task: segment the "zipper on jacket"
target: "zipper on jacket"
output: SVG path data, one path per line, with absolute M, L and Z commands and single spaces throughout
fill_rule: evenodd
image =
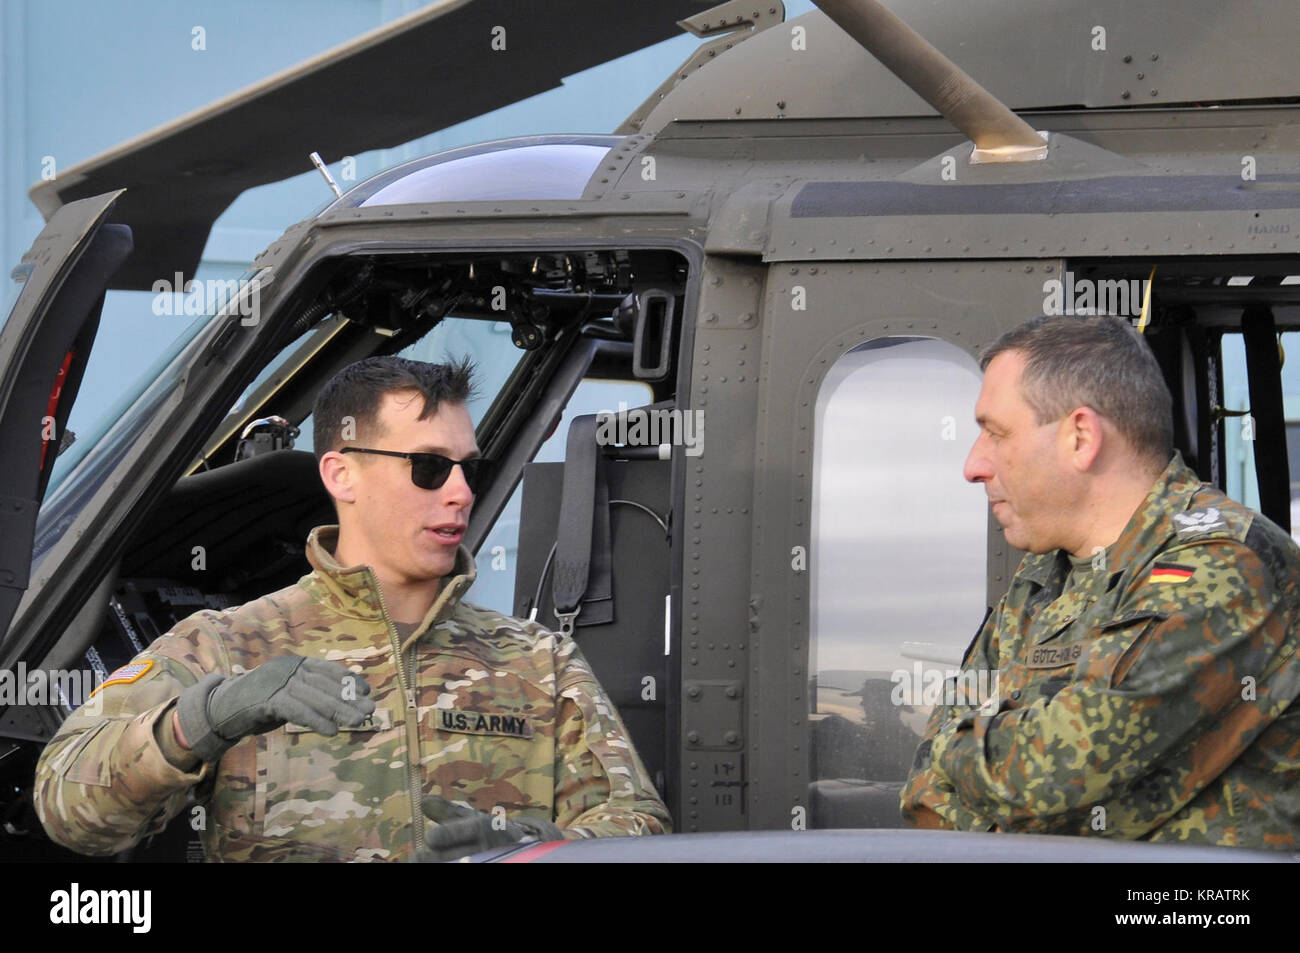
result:
M 418 711 L 415 686 L 410 676 L 398 639 L 398 634 L 389 614 L 382 590 L 373 572 L 368 570 L 372 580 L 390 636 L 390 641 L 398 673 L 399 683 L 406 699 L 406 716 L 408 788 L 411 800 L 413 845 L 416 853 L 424 849 L 424 817 L 421 806 L 422 790 L 419 777 L 420 749 L 418 729 Z M 411 651 L 412 664 L 415 656 L 414 644 Z

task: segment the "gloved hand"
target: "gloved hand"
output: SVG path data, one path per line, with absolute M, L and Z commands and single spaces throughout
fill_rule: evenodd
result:
M 269 660 L 242 675 L 227 677 L 213 672 L 182 692 L 177 705 L 180 727 L 194 754 L 206 762 L 215 762 L 244 736 L 266 732 L 291 721 L 328 736 L 337 735 L 339 725 L 358 726 L 376 707 L 368 697 L 370 688 L 363 678 L 336 662 L 293 656 L 281 656 Z
M 524 816 L 502 822 L 486 813 L 458 805 L 439 796 L 428 796 L 421 802 L 424 816 L 438 825 L 426 827 L 425 838 L 428 851 L 422 851 L 417 859 L 424 861 L 450 861 L 495 847 L 521 842 L 563 840 L 563 835 L 558 827 L 550 821 Z

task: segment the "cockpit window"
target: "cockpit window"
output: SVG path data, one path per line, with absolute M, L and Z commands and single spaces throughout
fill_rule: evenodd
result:
M 622 136 L 540 136 L 497 141 L 453 150 L 409 162 L 358 185 L 333 204 L 330 210 L 400 204 L 457 201 L 524 199 L 580 199 L 594 173 L 612 148 L 624 141 Z
M 472 422 L 477 427 L 525 353 L 511 344 L 511 326 L 506 322 L 494 322 L 448 316 L 416 342 L 398 352 L 400 357 L 431 363 L 442 363 L 466 357 L 473 361 L 475 393 L 467 404 Z M 300 433 L 295 442 L 295 449 L 314 451 L 313 419 L 310 415 L 298 425 Z
M 91 426 L 82 428 L 75 443 L 58 457 L 51 475 L 50 489 L 39 513 L 33 555 L 34 567 L 77 515 L 164 405 L 184 383 L 186 370 L 193 360 L 192 350 L 201 337 L 201 333 L 222 309 L 217 308 L 197 317 L 116 401 L 99 414 Z M 254 281 L 258 271 L 250 270 L 237 281 L 242 285 Z
M 120 397 L 97 415 L 92 425 L 78 427 L 77 440 L 57 460 L 51 476 L 50 495 L 110 430 L 119 437 L 132 433 L 147 418 L 146 407 L 151 411 L 155 405 L 144 400 L 146 393 L 155 392 L 158 384 L 166 375 L 166 369 L 186 366 L 175 363 L 178 356 L 186 350 L 215 316 L 232 307 L 239 307 L 231 288 L 241 289 L 253 282 L 260 269 L 250 269 L 236 279 L 193 285 L 189 293 L 182 292 L 157 294 L 151 297 L 131 292 L 110 292 L 110 294 L 130 294 L 144 306 L 152 308 L 155 315 L 196 315 L 156 360 L 149 365 Z M 211 293 L 214 287 L 221 293 Z M 191 308 L 192 301 L 199 306 Z

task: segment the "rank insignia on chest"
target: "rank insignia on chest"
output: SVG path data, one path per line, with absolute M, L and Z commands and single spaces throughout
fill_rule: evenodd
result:
M 1149 577 L 1150 582 L 1169 583 L 1185 583 L 1194 577 L 1195 568 L 1167 562 L 1156 562 Z
M 525 717 L 511 714 L 444 709 L 433 712 L 436 727 L 442 730 L 474 734 L 499 735 L 523 738 L 533 738 L 533 727 Z

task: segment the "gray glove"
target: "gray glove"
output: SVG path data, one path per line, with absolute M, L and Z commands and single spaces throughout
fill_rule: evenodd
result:
M 500 821 L 486 813 L 458 805 L 439 796 L 428 796 L 423 799 L 422 808 L 424 816 L 438 825 L 426 827 L 425 838 L 428 851 L 421 851 L 416 860 L 433 862 L 454 860 L 492 848 L 522 842 L 564 840 L 561 830 L 550 821 L 524 816 L 505 821 L 503 830 Z
M 194 754 L 205 762 L 217 762 L 227 750 L 245 736 L 266 732 L 291 721 L 330 737 L 338 733 L 338 725 L 359 726 L 376 706 L 368 697 L 370 688 L 364 679 L 336 662 L 293 656 L 278 656 L 243 674 L 230 678 L 213 672 L 182 692 L 177 705 L 180 727 Z

